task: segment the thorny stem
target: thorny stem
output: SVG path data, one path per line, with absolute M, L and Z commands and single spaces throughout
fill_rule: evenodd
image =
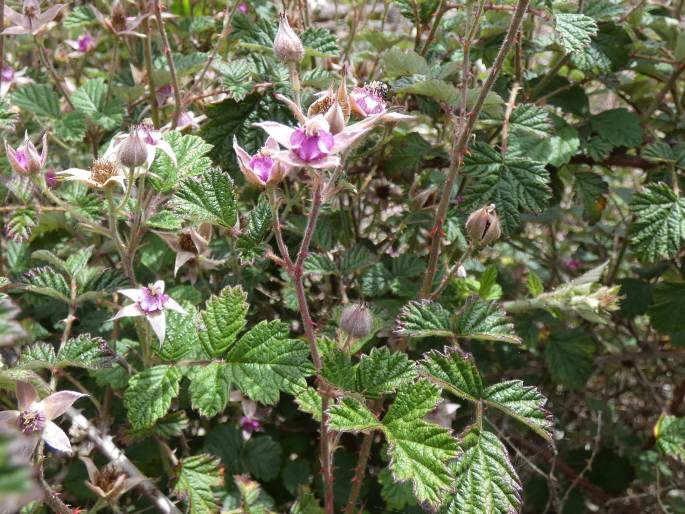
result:
M 38 469 L 38 479 L 40 486 L 44 493 L 45 501 L 53 511 L 59 514 L 71 514 L 72 510 L 60 499 L 58 495 L 46 481 L 44 475 L 44 445 L 43 441 L 40 441 L 36 451 L 36 462 Z
M 510 123 L 510 119 L 515 105 L 517 96 L 521 86 L 519 83 L 514 83 L 511 89 L 510 96 L 506 106 L 501 136 L 501 152 L 502 156 L 505 156 L 507 152 L 508 146 Z
M 122 266 L 125 274 L 131 283 L 135 286 L 135 278 L 131 269 L 127 258 L 126 257 L 126 251 L 120 237 L 118 230 L 117 216 L 116 215 L 117 209 L 114 205 L 113 197 L 111 188 L 107 188 L 106 193 L 108 209 L 108 219 L 110 232 L 116 248 L 120 256 Z
M 146 15 L 142 22 L 142 27 L 144 35 L 146 36 L 142 41 L 144 53 L 144 60 L 149 90 L 148 94 L 153 124 L 155 128 L 159 128 L 160 124 L 159 111 L 156 95 L 154 78 L 153 76 L 152 53 L 150 37 L 150 26 L 149 19 Z
M 304 264 L 318 220 L 322 203 L 322 177 L 316 172 L 312 189 L 312 203 L 305 231 L 294 263 L 288 264 L 291 260 L 280 233 L 280 223 L 277 212 L 273 191 L 270 192 L 270 199 L 274 208 L 274 222 L 277 240 L 282 256 L 286 263 L 286 268 L 293 282 L 305 334 L 307 338 L 312 359 L 319 381 L 319 390 L 322 400 L 322 416 L 320 428 L 320 456 L 324 482 L 324 497 L 326 514 L 333 514 L 334 510 L 333 499 L 333 484 L 332 461 L 330 451 L 330 437 L 328 429 L 328 416 L 329 396 L 320 379 L 320 374 L 322 367 L 322 360 L 318 350 L 314 325 L 309 309 L 303 279 Z
M 170 46 L 161 12 L 161 4 L 160 0 L 154 0 L 154 8 L 159 32 L 161 37 L 164 54 L 170 71 L 172 87 L 175 101 L 175 110 L 172 122 L 171 128 L 175 129 L 182 111 L 183 106 L 180 92 L 175 64 Z
M 374 432 L 370 432 L 365 434 L 364 435 L 359 452 L 357 464 L 355 468 L 355 472 L 348 501 L 343 514 L 354 514 L 357 502 L 361 489 L 362 484 L 365 476 L 367 463 L 369 458 L 374 436 Z
M 46 54 L 46 51 L 41 38 L 37 37 L 34 40 L 39 50 L 39 56 L 43 65 L 47 70 L 51 78 L 71 109 L 74 110 L 73 104 L 69 95 L 62 84 L 59 77 Z
M 430 293 L 434 278 L 436 273 L 442 238 L 441 234 L 452 192 L 453 187 L 463 160 L 469 138 L 486 98 L 502 68 L 507 54 L 516 41 L 516 37 L 529 4 L 530 0 L 520 0 L 517 4 L 505 38 L 495 60 L 488 76 L 473 107 L 466 117 L 465 125 L 460 132 L 452 154 L 452 159 L 436 215 L 428 263 L 421 290 L 421 297 L 426 298 Z

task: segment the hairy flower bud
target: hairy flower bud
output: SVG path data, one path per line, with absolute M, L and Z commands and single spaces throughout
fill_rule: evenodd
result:
M 465 226 L 467 234 L 473 243 L 486 245 L 498 239 L 501 235 L 501 230 L 500 221 L 496 213 L 495 204 L 491 204 L 475 211 L 468 217 Z
M 304 48 L 300 39 L 290 26 L 285 12 L 279 15 L 279 25 L 273 46 L 274 51 L 278 59 L 284 64 L 300 62 L 304 56 Z
M 117 153 L 117 158 L 122 165 L 129 168 L 133 168 L 144 165 L 147 160 L 147 152 L 146 145 L 140 136 L 138 130 L 132 130 L 129 135 L 121 144 Z
M 356 303 L 345 306 L 342 311 L 340 321 L 340 328 L 351 337 L 358 338 L 362 338 L 370 334 L 373 328 L 373 317 L 370 310 L 366 305 Z

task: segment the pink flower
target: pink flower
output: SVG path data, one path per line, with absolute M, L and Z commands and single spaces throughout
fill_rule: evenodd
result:
M 1 33 L 5 35 L 20 35 L 27 34 L 36 35 L 49 23 L 54 19 L 65 6 L 64 4 L 56 4 L 49 8 L 43 13 L 40 9 L 40 2 L 37 0 L 24 0 L 21 14 L 6 6 L 4 8 L 4 16 L 11 22 L 11 26 Z
M 381 82 L 374 81 L 362 87 L 355 87 L 350 95 L 352 111 L 364 118 L 369 116 L 380 115 L 384 122 L 395 122 L 412 119 L 412 116 L 396 112 L 389 112 L 385 98 L 387 94 L 387 86 Z
M 168 309 L 183 314 L 188 314 L 177 302 L 164 293 L 165 287 L 165 282 L 160 280 L 146 287 L 142 287 L 137 289 L 124 289 L 117 291 L 135 302 L 135 303 L 125 306 L 111 319 L 114 320 L 126 317 L 133 317 L 142 316 L 146 317 L 159 340 L 161 345 L 164 341 L 166 328 L 166 320 L 165 311 Z
M 71 444 L 65 432 L 56 424 L 52 420 L 62 415 L 77 400 L 86 395 L 72 391 L 61 391 L 54 393 L 39 401 L 35 388 L 29 383 L 18 381 L 16 385 L 16 392 L 18 404 L 18 410 L 0 411 L 0 424 L 7 426 L 14 426 L 26 435 L 39 434 L 45 443 L 58 451 L 71 452 Z
M 25 137 L 24 144 L 14 149 L 9 146 L 5 140 L 5 146 L 6 154 L 12 169 L 16 172 L 22 174 L 31 174 L 39 171 L 46 165 L 48 148 L 47 141 L 47 133 L 44 134 L 42 140 L 42 152 L 39 154 L 35 146 L 28 136 L 28 133 L 25 133 Z
M 96 46 L 96 40 L 90 33 L 86 32 L 78 37 L 76 40 L 67 40 L 64 42 L 76 51 L 74 56 L 82 55 L 90 52 L 94 50 Z
M 279 161 L 274 160 L 273 156 L 279 151 L 279 146 L 275 139 L 271 137 L 268 138 L 264 146 L 255 154 L 251 157 L 238 143 L 234 135 L 233 147 L 237 157 L 239 166 L 246 179 L 251 183 L 260 187 L 270 184 L 278 183 L 286 176 L 290 169 L 287 165 Z
M 246 14 L 249 12 L 249 7 L 247 3 L 245 2 L 240 2 L 237 7 L 237 8 L 241 13 Z
M 18 71 L 8 65 L 3 65 L 0 71 L 0 98 L 5 97 L 14 84 L 18 86 L 28 84 L 33 82 L 33 80 L 25 76 L 26 72 L 26 67 Z

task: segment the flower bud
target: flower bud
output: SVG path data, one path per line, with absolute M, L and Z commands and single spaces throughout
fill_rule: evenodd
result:
M 486 245 L 498 239 L 501 235 L 501 230 L 500 221 L 496 213 L 495 204 L 491 204 L 475 211 L 468 217 L 465 225 L 466 231 L 468 236 L 474 244 L 481 244 Z
M 274 51 L 278 59 L 284 64 L 300 62 L 304 56 L 304 48 L 300 39 L 290 26 L 286 15 L 284 12 L 279 15 L 279 25 L 273 46 Z
M 324 119 L 328 122 L 331 134 L 336 134 L 343 131 L 345 127 L 345 119 L 343 111 L 339 102 L 336 100 L 330 107 L 324 115 Z
M 373 317 L 370 310 L 366 305 L 356 303 L 345 306 L 342 311 L 340 319 L 340 328 L 351 337 L 358 338 L 363 338 L 370 334 L 373 328 Z
M 117 152 L 117 158 L 122 165 L 129 168 L 134 168 L 146 164 L 147 160 L 147 151 L 145 142 L 141 138 L 137 130 L 131 130 L 130 134 L 121 144 Z
M 457 270 L 456 274 L 458 278 L 462 278 L 462 279 L 467 277 L 467 272 L 464 266 L 460 264 L 457 269 Z

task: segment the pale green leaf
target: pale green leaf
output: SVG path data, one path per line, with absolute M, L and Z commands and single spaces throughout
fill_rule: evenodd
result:
M 598 27 L 596 21 L 588 16 L 583 14 L 571 13 L 556 13 L 554 16 L 556 33 L 562 46 L 567 53 L 577 53 L 582 51 L 590 45 L 592 37 L 597 34 Z
M 176 483 L 173 489 L 175 494 L 185 499 L 190 514 L 207 514 L 221 512 L 213 490 L 223 484 L 223 474 L 221 466 L 217 459 L 207 454 L 199 454 L 184 459 L 180 462 Z
M 243 329 L 246 323 L 246 315 L 248 308 L 245 292 L 239 287 L 225 287 L 218 296 L 213 295 L 207 302 L 205 310 L 201 312 L 202 328 L 199 332 L 200 341 L 210 357 L 217 357 L 223 355 L 235 341 L 239 332 Z
M 425 354 L 422 364 L 422 370 L 428 379 L 455 395 L 474 402 L 481 398 L 483 393 L 483 386 L 480 374 L 471 355 L 463 353 L 458 348 L 446 348 L 444 353 L 433 350 Z
M 403 307 L 396 321 L 396 327 L 395 331 L 398 335 L 418 338 L 434 336 L 450 337 L 453 335 L 451 326 L 450 315 L 447 310 L 443 307 L 439 303 L 427 300 L 409 302 Z
M 469 298 L 465 304 L 454 326 L 454 331 L 457 337 L 518 344 L 522 341 L 515 333 L 513 324 L 499 305 L 495 302 L 490 302 L 475 298 Z
M 163 365 L 158 365 L 146 369 L 132 376 L 124 395 L 124 404 L 128 413 L 128 418 L 134 429 L 150 428 L 160 418 L 166 414 L 171 405 L 172 400 L 179 394 L 179 385 L 182 375 L 177 367 Z
M 215 167 L 206 171 L 199 177 L 186 179 L 181 183 L 180 187 L 172 201 L 172 205 L 175 210 L 198 221 L 206 221 L 229 229 L 233 228 L 237 220 L 237 200 L 233 182 L 228 174 Z
M 202 416 L 211 417 L 221 413 L 225 409 L 228 399 L 231 384 L 230 373 L 227 365 L 219 363 L 211 363 L 203 366 L 194 366 L 189 369 L 187 375 L 190 380 L 189 390 L 192 407 L 197 410 Z
M 381 423 L 365 405 L 359 400 L 347 397 L 329 408 L 329 425 L 333 430 L 351 432 L 364 432 L 382 427 Z
M 153 181 L 157 191 L 168 192 L 172 190 L 182 181 L 188 178 L 203 174 L 211 168 L 212 160 L 206 155 L 212 150 L 212 145 L 207 144 L 202 138 L 192 135 L 186 135 L 173 131 L 165 135 L 165 139 L 174 152 L 177 161 L 176 166 L 166 153 L 158 151 L 151 170 L 156 176 Z

